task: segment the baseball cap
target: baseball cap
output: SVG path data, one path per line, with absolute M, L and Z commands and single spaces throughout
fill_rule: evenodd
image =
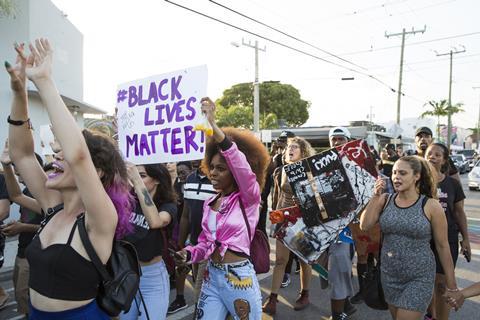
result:
M 343 127 L 333 127 L 335 128 L 331 128 L 329 132 L 329 138 L 333 137 L 334 136 L 344 136 L 348 139 L 352 138 L 351 137 L 350 131 L 347 128 Z
M 417 136 L 422 133 L 429 134 L 427 135 L 433 136 L 433 134 L 430 128 L 426 127 L 421 127 L 417 129 L 415 133 L 415 136 Z
M 290 131 L 285 130 L 281 132 L 278 138 L 280 140 L 284 140 L 285 142 L 288 138 L 292 138 L 296 136 L 295 135 L 294 133 Z

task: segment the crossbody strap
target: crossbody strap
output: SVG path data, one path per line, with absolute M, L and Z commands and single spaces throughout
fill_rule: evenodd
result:
M 89 238 L 86 230 L 85 221 L 85 215 L 83 214 L 78 217 L 76 222 L 79 230 L 79 234 L 83 245 L 86 251 L 92 262 L 104 281 L 110 281 L 111 277 L 103 264 L 97 254 Z
M 247 227 L 248 237 L 249 235 L 250 243 L 253 240 L 251 236 L 251 232 L 250 227 L 246 214 L 244 206 L 242 201 L 240 197 L 238 197 L 240 206 L 245 223 Z

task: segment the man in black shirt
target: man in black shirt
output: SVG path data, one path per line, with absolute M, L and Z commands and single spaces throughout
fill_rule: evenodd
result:
M 433 135 L 431 130 L 427 127 L 421 127 L 416 130 L 415 137 L 416 150 L 415 154 L 424 158 L 425 158 L 425 153 L 428 147 L 433 141 Z M 448 158 L 450 171 L 446 174 L 459 181 L 460 181 L 460 177 L 457 168 L 450 157 Z
M 183 212 L 180 221 L 178 245 L 179 250 L 184 248 L 188 235 L 190 235 L 190 244 L 196 245 L 199 235 L 202 230 L 201 224 L 203 215 L 203 202 L 217 194 L 207 176 L 198 168 L 188 176 L 184 185 L 184 201 Z M 175 300 L 169 305 L 168 314 L 172 314 L 188 307 L 184 298 L 184 281 L 182 285 L 177 284 L 177 291 Z M 202 275 L 205 269 L 206 263 L 193 264 L 193 273 L 195 281 L 194 290 L 194 301 L 198 301 L 198 295 L 200 291 L 203 278 Z

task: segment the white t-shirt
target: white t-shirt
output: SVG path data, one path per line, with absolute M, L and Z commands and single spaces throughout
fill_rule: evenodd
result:
M 208 227 L 211 232 L 214 239 L 216 240 L 216 237 L 217 221 L 216 222 L 218 211 L 211 210 L 210 213 L 208 220 Z

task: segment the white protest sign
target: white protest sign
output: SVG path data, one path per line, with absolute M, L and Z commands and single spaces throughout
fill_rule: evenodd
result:
M 42 155 L 53 155 L 54 151 L 52 150 L 51 146 L 54 142 L 54 136 L 50 126 L 49 124 L 47 125 L 42 125 L 41 124 L 40 129 L 41 149 Z
M 195 125 L 205 121 L 200 109 L 200 99 L 206 96 L 207 86 L 207 66 L 199 66 L 133 81 L 119 85 L 117 92 L 117 103 L 118 139 L 120 149 L 127 160 L 136 164 L 146 164 L 185 161 L 203 158 L 205 146 L 205 132 L 194 130 Z

